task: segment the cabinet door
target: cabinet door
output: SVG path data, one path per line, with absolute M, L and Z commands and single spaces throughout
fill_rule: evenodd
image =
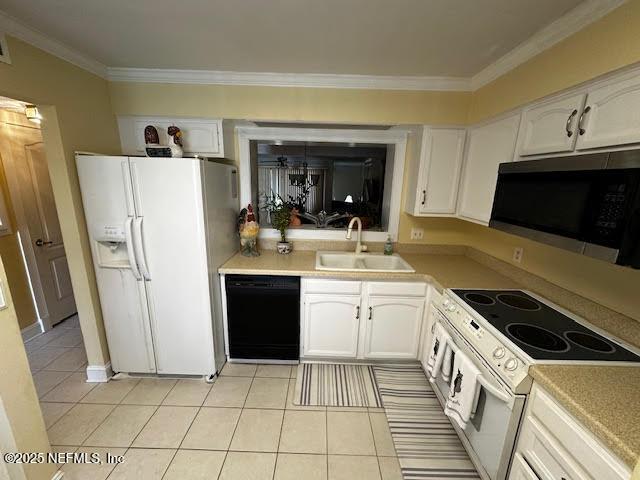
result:
M 572 151 L 578 136 L 577 125 L 584 104 L 585 94 L 580 94 L 546 103 L 525 110 L 523 114 L 519 155 L 530 155 Z
M 304 294 L 303 335 L 303 356 L 314 356 L 348 358 L 355 358 L 357 354 L 359 326 L 360 320 L 360 296 L 338 295 Z
M 636 75 L 630 78 L 611 84 L 606 85 L 589 92 L 581 123 L 582 129 L 578 134 L 577 149 L 586 149 L 622 145 L 640 142 L 640 78 Z
M 424 135 L 420 184 L 422 189 L 419 193 L 420 213 L 453 214 L 455 211 L 459 180 L 464 150 L 465 130 L 457 129 L 431 129 Z
M 392 359 L 417 359 L 424 308 L 425 298 L 379 297 L 369 297 L 363 319 L 366 319 L 364 346 L 364 358 Z
M 484 125 L 476 128 L 470 129 L 463 178 L 461 185 L 461 195 L 458 212 L 459 216 L 487 224 L 490 218 L 497 178 L 498 168 L 500 163 L 512 161 L 520 117 L 520 113 Z

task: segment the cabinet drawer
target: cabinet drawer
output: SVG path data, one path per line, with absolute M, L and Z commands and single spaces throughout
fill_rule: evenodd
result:
M 569 454 L 556 440 L 535 418 L 527 417 L 523 425 L 520 437 L 518 451 L 526 460 L 540 480 L 554 480 L 558 479 L 573 480 L 591 480 L 591 478 L 577 466 Z
M 360 295 L 361 291 L 362 283 L 358 281 L 325 280 L 325 279 L 303 279 L 302 282 L 303 293 L 316 293 L 320 294 L 324 293 L 346 295 Z
M 366 285 L 367 293 L 371 296 L 383 296 L 422 297 L 426 296 L 427 290 L 427 284 L 418 282 L 368 282 Z
M 549 432 L 574 461 L 588 473 L 584 478 L 620 480 L 628 480 L 630 473 L 620 460 L 610 453 L 599 441 L 560 406 L 543 390 L 538 386 L 534 386 L 531 395 L 530 416 Z

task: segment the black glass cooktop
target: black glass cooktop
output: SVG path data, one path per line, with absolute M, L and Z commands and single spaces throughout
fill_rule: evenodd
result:
M 475 290 L 453 289 L 454 293 L 468 305 L 533 359 L 544 360 L 611 361 L 640 362 L 639 356 L 588 328 L 524 292 L 515 290 Z

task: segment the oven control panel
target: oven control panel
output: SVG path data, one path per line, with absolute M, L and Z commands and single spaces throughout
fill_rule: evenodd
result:
M 442 297 L 439 308 L 449 321 L 463 336 L 468 342 L 472 344 L 482 357 L 511 388 L 517 393 L 522 389 L 528 391 L 531 381 L 528 375 L 529 364 L 513 352 L 502 342 L 496 336 L 493 331 L 483 326 L 482 321 L 469 314 L 456 300 L 446 294 Z

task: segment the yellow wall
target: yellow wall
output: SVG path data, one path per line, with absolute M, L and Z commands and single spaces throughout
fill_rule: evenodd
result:
M 10 155 L 9 146 L 9 140 L 6 135 L 6 126 L 0 122 L 0 186 L 8 212 L 12 230 L 11 234 L 0 237 L 0 255 L 3 259 L 10 289 L 13 299 L 18 322 L 21 329 L 29 326 L 34 323 L 37 319 L 29 284 L 27 274 L 21 254 L 18 238 L 16 234 L 17 230 L 16 219 L 7 184 L 4 161 L 5 155 Z
M 42 131 L 56 203 L 72 278 L 74 291 L 89 361 L 93 365 L 104 365 L 108 360 L 108 354 L 102 321 L 75 166 L 74 151 L 78 150 L 108 153 L 120 153 L 120 148 L 116 122 L 111 110 L 107 81 L 16 39 L 7 37 L 12 64 L 0 63 L 0 95 L 30 102 L 42 107 L 43 116 Z
M 425 92 L 314 88 L 292 88 L 214 85 L 198 85 L 110 82 L 112 108 L 116 115 L 151 115 L 200 116 L 231 119 L 349 123 L 402 124 L 422 123 L 457 124 L 466 122 L 471 94 L 464 92 Z
M 50 448 L 46 431 L 25 351 L 23 345 L 10 292 L 4 291 L 7 304 L 7 308 L 0 310 L 0 408 L 5 409 L 0 414 L 4 419 L 5 414 L 8 425 L 0 421 L 0 446 L 15 444 L 16 449 L 10 451 L 29 452 L 48 452 Z M 54 464 L 34 464 L 23 466 L 28 480 L 49 480 L 53 475 L 56 469 Z M 4 286 L 8 283 L 2 263 L 0 260 L 0 280 Z

